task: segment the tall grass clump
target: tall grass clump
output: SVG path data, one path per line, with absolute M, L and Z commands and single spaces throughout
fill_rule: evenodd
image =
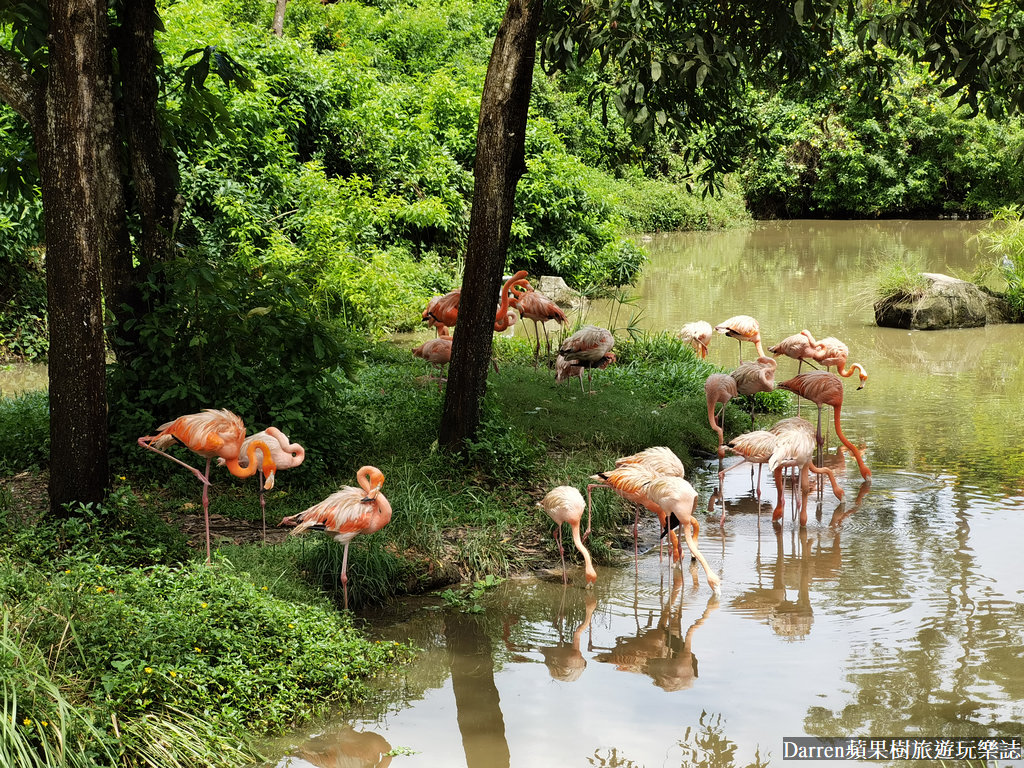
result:
M 901 252 L 888 254 L 877 261 L 876 267 L 875 289 L 872 298 L 875 304 L 885 306 L 908 300 L 917 300 L 923 296 L 928 286 L 928 282 L 921 273 L 925 271 L 924 257 L 919 253 L 910 251 Z
M 10 397 L 0 397 L 0 473 L 4 474 L 42 468 L 49 463 L 49 408 L 47 391 L 37 391 Z

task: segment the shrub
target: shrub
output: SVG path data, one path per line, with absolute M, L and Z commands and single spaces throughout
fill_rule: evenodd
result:
M 0 473 L 11 474 L 31 469 L 38 469 L 49 463 L 49 407 L 47 391 L 28 392 L 15 397 L 0 397 Z

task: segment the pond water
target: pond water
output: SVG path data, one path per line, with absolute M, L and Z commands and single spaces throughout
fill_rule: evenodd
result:
M 701 573 L 660 562 L 657 547 L 643 555 L 636 567 L 600 568 L 596 588 L 585 592 L 578 560 L 570 570 L 571 584 L 548 578 L 516 578 L 483 595 L 477 615 L 448 610 L 435 598 L 401 601 L 361 616 L 380 638 L 414 642 L 424 651 L 393 675 L 364 709 L 276 744 L 279 768 L 379 765 L 486 768 L 550 766 L 717 766 L 782 765 L 784 736 L 1021 738 L 1024 719 L 1024 572 L 1019 555 L 1024 502 L 1024 325 L 935 332 L 911 332 L 875 327 L 869 294 L 877 261 L 912 251 L 929 271 L 969 270 L 978 258 L 972 236 L 981 225 L 969 222 L 767 222 L 739 232 L 654 236 L 648 244 L 652 257 L 635 306 L 593 306 L 587 320 L 601 325 L 618 313 L 643 310 L 635 325 L 653 330 L 676 329 L 695 319 L 718 323 L 738 313 L 758 317 L 765 347 L 804 328 L 843 339 L 871 375 L 863 391 L 848 379 L 842 415 L 844 433 L 863 448 L 874 479 L 863 484 L 855 464 L 831 449 L 829 458 L 847 495 L 842 503 L 827 492 L 811 495 L 808 525 L 800 529 L 789 506 L 781 530 L 771 526 L 772 481 L 764 479 L 765 508 L 758 516 L 754 479 L 744 470 L 727 474 L 723 494 L 728 518 L 719 526 L 720 505 L 702 521 L 701 550 L 722 578 L 721 596 L 712 595 Z M 738 361 L 737 342 L 717 335 L 708 358 L 729 371 Z M 707 489 L 717 464 L 686 470 Z M 797 362 L 781 357 L 777 381 L 795 374 Z M 899 761 L 899 765 L 938 765 L 938 761 Z

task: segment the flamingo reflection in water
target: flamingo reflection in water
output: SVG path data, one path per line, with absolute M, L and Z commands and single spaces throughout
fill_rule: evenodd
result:
M 384 737 L 371 731 L 356 731 L 350 726 L 346 726 L 340 730 L 327 732 L 309 740 L 296 750 L 296 756 L 318 768 L 387 768 L 392 762 L 392 747 Z
M 582 621 L 572 634 L 572 642 L 566 642 L 563 638 L 562 622 L 563 618 L 561 609 L 557 621 L 559 641 L 555 646 L 543 647 L 539 649 L 544 658 L 544 663 L 547 667 L 552 678 L 564 682 L 573 682 L 579 679 L 588 663 L 581 650 L 582 636 L 590 630 L 592 617 L 597 605 L 597 599 L 593 591 L 584 591 L 584 616 Z M 563 590 L 563 604 L 565 599 L 565 594 Z
M 719 605 L 716 593 L 710 597 L 702 614 L 686 630 L 682 628 L 683 607 L 681 598 L 685 577 L 679 569 L 673 569 L 673 582 L 669 598 L 663 604 L 656 624 L 652 627 L 653 616 L 649 616 L 645 627 L 641 627 L 638 619 L 637 635 L 633 636 L 619 636 L 614 646 L 594 656 L 597 661 L 614 664 L 618 670 L 648 675 L 659 688 L 668 691 L 691 689 L 698 674 L 697 659 L 692 650 L 693 639 L 696 631 Z

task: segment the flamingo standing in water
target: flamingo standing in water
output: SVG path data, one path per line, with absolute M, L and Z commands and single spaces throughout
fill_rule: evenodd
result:
M 737 339 L 740 352 L 740 363 L 742 363 L 742 341 L 753 343 L 757 351 L 758 357 L 764 357 L 765 353 L 762 347 L 758 321 L 750 316 L 741 315 L 732 317 L 714 327 L 718 333 Z
M 701 359 L 707 358 L 708 348 L 713 332 L 711 325 L 705 321 L 696 321 L 684 325 L 676 335 L 680 339 L 686 343 L 694 349 Z
M 239 462 L 244 469 L 248 464 L 247 452 L 249 444 L 263 442 L 269 446 L 272 460 L 277 470 L 292 468 L 301 464 L 304 460 L 305 452 L 303 446 L 296 443 L 291 443 L 288 437 L 280 430 L 273 426 L 265 430 L 254 434 L 246 438 L 242 445 Z M 264 486 L 263 453 L 259 451 L 256 455 L 257 469 L 257 474 L 259 481 L 258 491 L 262 517 L 264 542 L 266 538 L 266 523 Z M 225 459 L 218 457 L 217 462 L 221 467 L 226 463 Z
M 571 364 L 579 365 L 587 369 L 588 375 L 588 389 L 591 385 L 591 369 L 595 367 L 601 367 L 605 357 L 609 354 L 614 344 L 614 337 L 609 330 L 593 325 L 586 325 L 566 339 L 559 348 L 558 353 L 566 361 Z M 582 375 L 580 379 L 582 389 Z
M 772 428 L 777 436 L 776 447 L 768 461 L 768 468 L 773 474 L 777 489 L 777 504 L 772 517 L 773 523 L 782 518 L 784 508 L 783 467 L 795 467 L 798 471 L 798 487 L 803 490 L 809 488 L 809 473 L 828 475 L 834 493 L 837 499 L 842 500 L 844 493 L 837 483 L 833 471 L 826 467 L 819 468 L 811 461 L 816 441 L 812 433 L 801 424 L 790 419 L 776 425 Z M 807 520 L 806 500 L 801 503 L 800 525 L 805 527 Z
M 720 469 L 724 453 L 723 443 L 724 439 L 724 420 L 725 406 L 731 398 L 736 396 L 738 392 L 737 382 L 730 374 L 710 374 L 705 383 L 705 389 L 708 419 L 711 427 L 718 435 L 718 453 Z M 720 426 L 716 412 L 718 404 L 722 404 L 721 419 Z
M 845 378 L 851 377 L 856 369 L 859 373 L 859 385 L 856 389 L 862 389 L 866 382 L 868 375 L 861 363 L 852 363 L 848 369 L 846 365 L 849 354 L 849 349 L 846 344 L 834 337 L 829 337 L 816 341 L 809 331 L 805 330 L 801 332 L 809 341 L 809 356 L 827 369 L 834 366 L 839 375 Z
M 347 561 L 350 542 L 359 534 L 368 535 L 380 530 L 390 522 L 392 515 L 392 505 L 380 491 L 385 478 L 381 470 L 373 466 L 362 466 L 357 473 L 358 487 L 345 486 L 319 503 L 297 514 L 283 518 L 279 525 L 294 526 L 291 535 L 299 535 L 310 529 L 323 531 L 345 547 L 340 575 L 344 593 L 344 608 L 348 609 L 347 590 Z
M 534 290 L 529 290 L 518 298 L 518 310 L 522 318 L 532 320 L 534 324 L 536 338 L 535 357 L 535 368 L 536 361 L 539 356 L 539 328 L 543 328 L 545 333 L 546 349 L 546 354 L 550 355 L 551 348 L 549 335 L 546 322 L 553 320 L 563 326 L 568 320 L 563 310 L 551 299 Z
M 554 535 L 560 552 L 563 574 L 563 584 L 568 583 L 562 539 L 562 523 L 568 523 L 574 544 L 583 557 L 585 565 L 585 580 L 587 589 L 597 581 L 597 575 L 592 563 L 590 553 L 583 544 L 580 534 L 580 526 L 584 509 L 586 504 L 580 491 L 572 486 L 558 486 L 550 491 L 537 505 L 542 508 L 557 526 Z
M 771 392 L 775 387 L 775 371 L 778 363 L 772 358 L 763 356 L 754 361 L 749 361 L 741 364 L 729 374 L 736 382 L 738 393 L 742 395 L 752 395 L 758 392 Z M 751 429 L 754 425 L 754 419 L 753 415 L 755 404 L 751 397 Z
M 209 564 L 211 547 L 208 505 L 209 476 L 211 461 L 215 458 L 222 458 L 231 475 L 241 478 L 252 477 L 260 468 L 267 476 L 263 488 L 269 490 L 273 488 L 276 468 L 270 447 L 263 440 L 252 440 L 246 445 L 245 465 L 241 464 L 242 448 L 245 438 L 245 428 L 241 418 L 229 410 L 206 409 L 200 413 L 186 415 L 161 425 L 155 435 L 139 437 L 137 441 L 138 445 L 168 458 L 189 470 L 203 483 L 202 500 L 205 526 L 207 559 Z M 175 444 L 180 444 L 202 457 L 206 458 L 205 474 L 162 450 Z M 256 451 L 262 451 L 261 461 L 256 460 Z
M 708 584 L 716 595 L 720 592 L 720 579 L 711 568 L 697 546 L 695 533 L 700 529 L 694 516 L 698 500 L 698 495 L 689 482 L 682 478 L 670 476 L 658 476 L 646 486 L 646 495 L 648 500 L 662 510 L 662 514 L 669 519 L 674 516 L 679 521 L 685 540 L 693 558 L 697 560 L 705 572 Z
M 633 465 L 641 466 L 650 470 L 658 475 L 685 477 L 685 468 L 678 456 L 670 449 L 664 446 L 654 446 L 631 455 L 618 458 L 615 463 L 617 468 L 624 466 Z M 662 540 L 667 534 L 670 539 L 670 543 L 677 559 L 680 551 L 680 545 L 672 529 L 678 527 L 681 521 L 675 518 L 667 518 L 663 524 L 661 535 Z M 638 531 L 639 509 L 637 509 L 634 524 L 634 534 L 635 552 L 638 545 Z
M 724 488 L 724 474 L 743 465 L 758 466 L 756 493 L 758 512 L 760 512 L 761 491 L 760 493 L 761 466 L 769 461 L 776 447 L 777 437 L 769 431 L 763 430 L 756 430 L 735 436 L 725 447 L 741 457 L 741 461 L 719 471 L 719 487 Z M 726 513 L 723 496 L 723 509 L 720 524 L 724 524 Z
M 872 475 L 864 461 L 860 451 L 846 438 L 841 429 L 840 420 L 843 397 L 843 388 L 841 379 L 834 373 L 827 371 L 811 371 L 799 375 L 780 384 L 779 387 L 794 392 L 816 404 L 818 411 L 818 419 L 816 436 L 818 447 L 823 444 L 821 429 L 821 410 L 824 405 L 832 406 L 834 413 L 834 422 L 836 433 L 842 443 L 849 449 L 856 459 L 862 478 L 866 480 Z

